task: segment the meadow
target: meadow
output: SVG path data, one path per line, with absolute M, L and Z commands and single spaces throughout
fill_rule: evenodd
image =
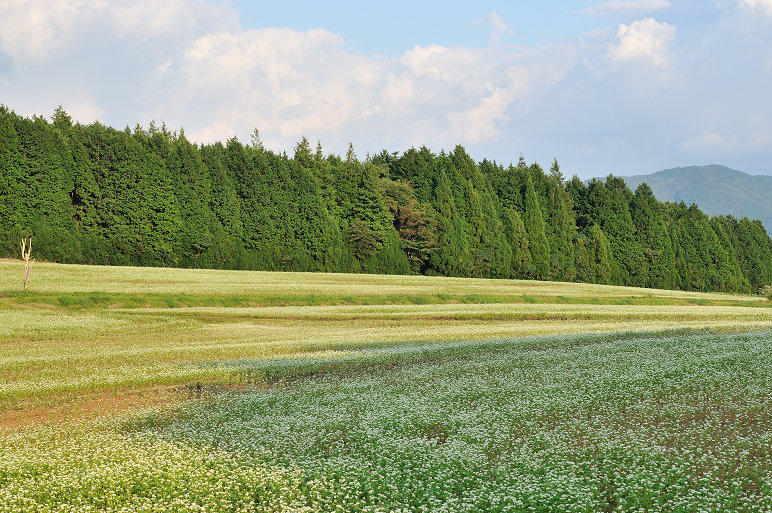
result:
M 763 297 L 546 282 L 426 277 L 198 270 L 34 264 L 29 291 L 21 292 L 21 263 L 0 260 L 0 511 L 772 511 L 772 374 L 772 302 Z

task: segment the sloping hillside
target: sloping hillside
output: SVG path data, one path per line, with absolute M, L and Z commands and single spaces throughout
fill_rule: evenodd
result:
M 730 214 L 737 218 L 746 217 L 761 220 L 769 233 L 772 229 L 772 176 L 751 175 L 719 165 L 684 167 L 669 169 L 648 175 L 639 175 L 623 178 L 633 191 L 643 182 L 648 182 L 657 199 L 661 201 L 695 203 L 704 211 L 710 215 Z

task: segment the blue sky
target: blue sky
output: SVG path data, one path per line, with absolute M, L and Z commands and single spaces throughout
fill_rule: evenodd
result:
M 539 2 L 514 1 L 480 2 L 458 1 L 394 1 L 386 3 L 339 1 L 313 3 L 292 1 L 278 2 L 241 0 L 229 2 L 239 13 L 239 20 L 244 27 L 251 28 L 282 26 L 303 30 L 322 27 L 343 36 L 347 47 L 352 51 L 375 55 L 399 56 L 414 46 L 436 44 L 447 46 L 456 45 L 482 47 L 488 45 L 491 29 L 488 19 L 491 12 L 497 13 L 512 29 L 505 39 L 508 44 L 533 46 L 559 43 L 562 39 L 634 21 L 637 14 L 659 12 L 658 19 L 688 27 L 716 20 L 721 12 L 719 5 L 706 0 L 673 3 L 661 1 L 635 2 L 596 2 L 585 0 L 543 0 Z
M 0 5 L 0 102 L 22 115 L 50 115 L 59 103 L 79 122 L 99 121 L 117 127 L 163 121 L 171 128 L 184 127 L 187 138 L 201 143 L 237 137 L 246 142 L 256 127 L 266 147 L 290 153 L 301 136 L 321 142 L 326 152 L 343 154 L 351 141 L 360 157 L 386 149 L 394 152 L 425 144 L 437 152 L 462 144 L 478 160 L 516 161 L 520 154 L 547 167 L 557 157 L 565 174 L 584 177 L 647 173 L 674 166 L 719 163 L 754 174 L 772 173 L 772 0 L 643 0 L 508 2 L 393 1 L 388 3 L 219 0 L 4 0 Z
M 515 44 L 542 44 L 556 41 L 563 37 L 585 32 L 603 26 L 594 17 L 572 14 L 587 8 L 588 4 L 584 1 L 544 2 L 483 2 L 399 1 L 383 3 L 347 1 L 310 3 L 306 2 L 273 2 L 244 0 L 230 3 L 239 11 L 241 25 L 251 28 L 270 26 L 286 26 L 300 31 L 321 27 L 344 36 L 347 48 L 353 51 L 376 55 L 399 56 L 416 45 L 426 46 L 431 44 L 482 47 L 487 45 L 490 34 L 489 13 L 495 12 L 512 26 L 514 32 L 506 39 Z

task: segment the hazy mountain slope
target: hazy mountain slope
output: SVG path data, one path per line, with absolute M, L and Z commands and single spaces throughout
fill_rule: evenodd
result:
M 683 167 L 665 170 L 648 175 L 639 175 L 623 178 L 633 191 L 643 182 L 648 182 L 656 197 L 661 201 L 678 202 L 683 201 L 687 204 L 696 203 L 702 210 L 710 215 L 730 214 L 739 219 L 744 216 L 761 220 L 768 232 L 772 232 L 772 176 L 751 175 L 719 165 Z

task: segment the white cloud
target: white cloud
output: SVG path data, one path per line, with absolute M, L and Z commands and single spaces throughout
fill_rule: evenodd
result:
M 347 52 L 340 36 L 321 30 L 302 32 L 285 29 L 262 29 L 206 36 L 196 41 L 187 52 L 178 72 L 184 75 L 186 97 L 177 108 L 182 111 L 189 104 L 200 105 L 202 126 L 187 134 L 208 139 L 229 137 L 233 130 L 221 120 L 228 119 L 242 131 L 249 126 L 257 126 L 270 147 L 272 132 L 276 142 L 285 148 L 304 134 L 327 140 L 351 135 L 352 127 L 362 127 L 390 141 L 396 137 L 384 131 L 395 130 L 403 140 L 402 144 L 454 141 L 473 142 L 495 139 L 499 133 L 497 128 L 508 120 L 507 109 L 524 92 L 525 69 L 514 75 L 515 64 L 503 67 L 489 51 L 459 47 L 449 48 L 436 45 L 413 47 L 399 59 L 375 60 Z
M 417 76 L 428 74 L 445 79 L 451 78 L 445 75 L 440 66 L 433 64 L 448 53 L 448 48 L 438 45 L 431 45 L 426 47 L 416 46 L 411 50 L 407 51 L 402 58 L 402 65 Z
M 209 3 L 199 0 L 135 0 L 124 2 L 113 2 L 106 0 L 4 0 L 0 6 L 0 33 L 16 56 L 24 59 L 41 60 L 53 53 L 59 53 L 70 48 L 85 37 L 94 45 L 102 44 L 105 39 L 118 40 L 125 38 L 134 44 L 160 37 L 186 37 L 218 27 L 237 27 L 237 14 L 228 7 Z
M 496 88 L 489 96 L 481 98 L 478 105 L 465 111 L 448 115 L 453 127 L 453 134 L 457 139 L 474 143 L 494 139 L 499 136 L 498 124 L 508 122 L 510 118 L 507 112 L 511 103 L 517 96 L 519 87 L 515 81 L 514 86 L 508 89 Z
M 682 142 L 680 146 L 686 149 L 693 150 L 697 150 L 720 149 L 725 150 L 734 148 L 737 144 L 736 138 L 732 137 L 727 137 L 715 131 L 708 131 L 700 135 L 690 138 Z
M 373 104 L 373 87 L 381 74 L 382 64 L 345 51 L 340 36 L 321 30 L 312 30 L 307 32 L 270 28 L 212 35 L 198 39 L 186 53 L 179 71 L 186 96 L 174 114 L 181 117 L 188 104 L 201 105 L 203 126 L 191 133 L 215 134 L 219 139 L 233 135 L 233 127 L 257 126 L 263 131 L 277 131 L 283 137 L 290 138 L 339 130 L 362 112 L 362 107 Z M 231 127 L 221 125 L 222 117 L 231 121 Z M 221 126 L 222 133 L 216 133 L 215 126 Z
M 650 17 L 633 22 L 629 25 L 622 24 L 618 27 L 616 43 L 612 44 L 609 55 L 613 61 L 623 61 L 641 59 L 649 60 L 654 66 L 664 67 L 669 64 L 669 47 L 675 35 L 675 27 L 666 23 L 660 23 Z
M 763 11 L 769 14 L 772 14 L 772 0 L 738 0 L 738 4 L 743 8 L 748 9 L 754 12 L 759 11 Z

